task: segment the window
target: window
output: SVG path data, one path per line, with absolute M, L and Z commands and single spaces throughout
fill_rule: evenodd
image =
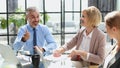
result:
M 95 5 L 96 6 L 100 9 L 101 9 L 102 14 L 103 18 L 108 12 L 115 10 L 114 8 L 116 7 L 115 5 L 116 1 L 115 3 L 116 0 L 109 0 L 111 1 L 110 4 L 114 4 L 112 6 L 108 6 L 104 7 L 104 4 L 109 3 L 108 1 L 101 0 L 97 0 L 96 2 L 93 0 L 35 0 L 33 3 L 33 0 L 1 0 L 0 5 L 1 5 L 0 8 L 0 43 L 2 43 L 4 42 L 5 44 L 12 45 L 17 34 L 17 29 L 18 31 L 19 27 L 25 24 L 26 24 L 25 15 L 25 9 L 28 7 L 32 6 L 36 6 L 39 10 L 42 16 L 41 19 L 42 23 L 48 26 L 50 30 L 54 36 L 58 45 L 62 45 L 73 37 L 79 29 L 80 27 L 80 23 L 81 11 L 85 8 L 86 8 L 91 5 Z M 106 8 L 110 9 L 108 10 L 102 9 L 102 7 Z M 104 32 L 103 26 L 100 26 L 100 30 L 101 28 Z M 104 3 L 102 3 L 103 1 Z M 117 6 L 119 6 L 118 4 Z M 110 40 L 109 38 L 108 40 Z

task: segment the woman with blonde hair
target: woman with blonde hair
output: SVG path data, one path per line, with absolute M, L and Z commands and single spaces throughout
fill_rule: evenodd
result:
M 115 47 L 114 45 L 113 48 L 106 57 L 103 64 L 98 68 L 120 68 L 120 11 L 114 11 L 109 13 L 105 16 L 105 20 L 107 33 L 110 37 L 111 39 L 115 39 L 116 41 Z
M 82 11 L 81 23 L 82 24 L 80 25 L 85 27 L 85 29 L 80 29 L 78 33 L 68 42 L 61 47 L 54 51 L 53 55 L 56 57 L 62 56 L 61 55 L 61 54 L 68 50 L 69 50 L 76 46 L 76 48 L 77 49 L 73 50 L 72 51 L 69 55 L 74 62 L 72 63 L 75 63 L 76 68 L 87 68 L 91 65 L 96 64 L 101 64 L 103 61 L 105 53 L 105 34 L 100 30 L 99 30 L 97 26 L 100 24 L 101 20 L 101 14 L 99 10 L 100 9 L 95 8 L 97 7 L 91 6 L 87 8 Z

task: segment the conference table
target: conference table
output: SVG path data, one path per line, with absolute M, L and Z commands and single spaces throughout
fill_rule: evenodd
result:
M 63 55 L 59 57 L 53 57 L 53 55 L 48 56 L 44 57 L 44 61 L 43 62 L 45 66 L 45 68 L 75 68 L 73 64 L 72 63 L 72 62 L 68 56 L 67 55 Z
M 75 68 L 73 64 L 72 63 L 72 62 L 69 57 L 66 56 L 68 55 L 63 55 L 59 57 L 53 57 L 53 55 L 48 55 L 50 56 L 45 56 L 45 57 L 40 59 L 43 64 L 44 64 L 45 68 Z M 18 57 L 18 58 L 21 63 L 23 67 L 24 68 L 30 68 L 31 62 L 32 62 L 30 57 L 25 57 L 23 56 L 22 58 Z
M 68 55 L 63 55 L 59 57 L 53 57 L 53 55 L 48 55 L 50 56 L 45 56 L 45 57 L 40 59 L 42 63 L 43 63 L 45 68 L 75 68 L 73 64 L 72 63 L 72 62 L 69 57 L 66 56 Z M 31 62 L 32 64 L 31 58 L 25 58 L 27 57 L 23 58 L 18 58 L 21 63 L 23 68 L 30 68 Z M 27 59 L 27 60 L 26 61 L 26 59 Z
M 73 64 L 72 63 L 72 62 L 68 56 L 69 55 L 62 55 L 59 57 L 53 57 L 53 55 L 48 55 L 50 56 L 46 56 L 40 59 L 40 61 L 44 64 L 45 68 L 75 68 Z M 21 63 L 22 67 L 23 68 L 30 68 L 32 61 L 31 62 L 31 57 L 30 56 L 20 55 L 21 56 L 17 56 L 18 61 Z M 17 68 L 17 65 L 6 62 L 0 62 L 0 66 L 4 67 L 3 66 L 5 67 L 3 68 Z
M 53 57 L 53 55 L 46 56 L 40 59 L 40 61 L 44 64 L 45 68 L 76 68 L 74 62 L 76 61 L 71 61 L 71 59 L 67 56 L 69 55 L 64 54 L 59 57 Z M 32 61 L 31 62 L 31 57 L 30 56 L 20 55 L 22 56 L 17 56 L 18 61 L 21 63 L 22 67 L 23 68 L 30 68 Z M 4 60 L 0 58 L 1 61 L 0 62 L 0 68 L 18 68 L 17 65 L 6 62 L 2 62 Z M 89 67 L 92 68 L 98 68 L 98 66 L 91 66 L 93 67 Z M 20 66 L 19 68 L 21 68 Z

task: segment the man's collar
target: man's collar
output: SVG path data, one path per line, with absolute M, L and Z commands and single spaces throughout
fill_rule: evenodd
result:
M 33 29 L 30 25 L 28 22 L 27 27 L 28 28 L 31 30 L 33 30 Z M 36 30 L 38 30 L 38 26 L 36 26 Z

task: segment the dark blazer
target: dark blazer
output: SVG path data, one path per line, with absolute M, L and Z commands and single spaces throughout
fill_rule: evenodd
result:
M 120 49 L 110 61 L 108 64 L 107 68 L 120 68 Z M 100 65 L 99 68 L 103 68 L 104 63 Z
M 103 62 L 105 54 L 105 42 L 106 44 L 105 34 L 100 30 L 96 27 L 95 27 L 93 31 L 92 37 L 90 43 L 90 47 L 89 51 L 90 55 L 87 61 L 89 62 L 98 63 L 96 64 L 101 64 Z M 68 50 L 74 47 L 75 45 L 76 47 L 76 49 L 77 51 L 82 41 L 84 35 L 83 34 L 83 33 L 85 29 L 83 30 L 80 29 L 80 31 L 67 43 L 63 46 L 66 50 Z

